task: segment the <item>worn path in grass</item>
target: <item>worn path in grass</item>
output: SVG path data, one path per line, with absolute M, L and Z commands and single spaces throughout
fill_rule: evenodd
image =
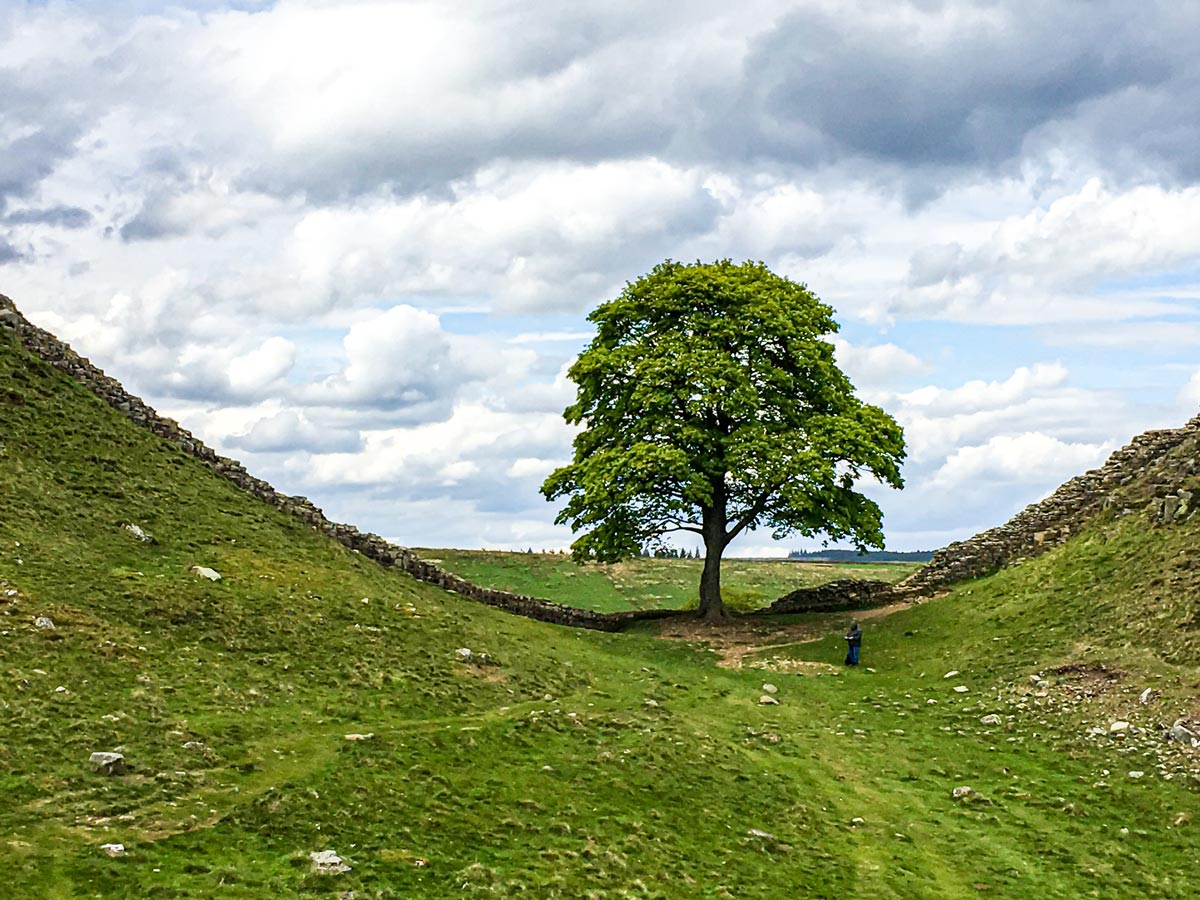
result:
M 861 622 L 880 619 L 910 607 L 917 601 L 906 600 L 870 609 L 842 612 L 776 617 L 738 616 L 723 624 L 713 624 L 691 617 L 676 617 L 657 624 L 656 633 L 660 638 L 703 643 L 719 656 L 717 666 L 734 669 L 743 668 L 746 657 L 797 644 L 819 641 L 852 620 Z M 797 673 L 811 672 L 815 674 L 839 671 L 832 666 L 815 661 L 796 661 L 788 668 Z

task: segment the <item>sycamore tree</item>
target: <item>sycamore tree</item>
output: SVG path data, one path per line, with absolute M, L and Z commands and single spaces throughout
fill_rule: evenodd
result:
M 550 474 L 541 489 L 548 500 L 567 499 L 557 519 L 580 534 L 571 546 L 575 560 L 616 561 L 638 555 L 644 545 L 676 532 L 692 532 L 702 538 L 706 559 L 699 587 L 699 615 L 714 621 L 726 618 L 720 587 L 720 563 L 727 546 L 743 532 L 768 527 L 776 539 L 796 534 L 851 541 L 858 548 L 883 547 L 882 514 L 877 504 L 855 489 L 863 477 L 902 488 L 899 466 L 905 455 L 902 428 L 881 409 L 863 402 L 836 363 L 829 336 L 838 331 L 832 310 L 803 285 L 779 276 L 759 262 L 680 263 L 668 260 L 627 286 L 618 298 L 602 304 L 589 317 L 598 332 L 568 372 L 577 386 L 577 400 L 563 413 L 568 423 L 581 427 L 575 438 L 573 461 Z

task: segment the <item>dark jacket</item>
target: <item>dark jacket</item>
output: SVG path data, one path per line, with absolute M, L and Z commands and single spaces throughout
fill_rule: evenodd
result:
M 857 624 L 853 624 L 844 637 L 850 646 L 861 646 L 862 638 L 862 630 Z

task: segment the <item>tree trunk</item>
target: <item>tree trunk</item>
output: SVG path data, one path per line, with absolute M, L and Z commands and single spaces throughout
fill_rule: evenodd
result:
M 720 582 L 720 571 L 721 557 L 726 545 L 726 518 L 723 485 L 714 493 L 715 507 L 704 509 L 702 526 L 705 545 L 705 562 L 700 584 L 700 598 L 698 616 L 709 622 L 726 622 L 729 617 L 722 600 Z
M 716 547 L 706 547 L 705 562 L 700 584 L 700 593 L 699 616 L 707 621 L 714 622 L 723 622 L 729 619 L 721 597 L 720 580 L 720 564 L 723 547 Z

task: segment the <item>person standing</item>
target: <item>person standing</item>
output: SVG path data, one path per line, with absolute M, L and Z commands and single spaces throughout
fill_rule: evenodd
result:
M 851 626 L 845 636 L 847 643 L 847 655 L 844 663 L 849 666 L 857 666 L 859 663 L 859 658 L 862 639 L 862 631 L 857 622 L 852 622 Z

